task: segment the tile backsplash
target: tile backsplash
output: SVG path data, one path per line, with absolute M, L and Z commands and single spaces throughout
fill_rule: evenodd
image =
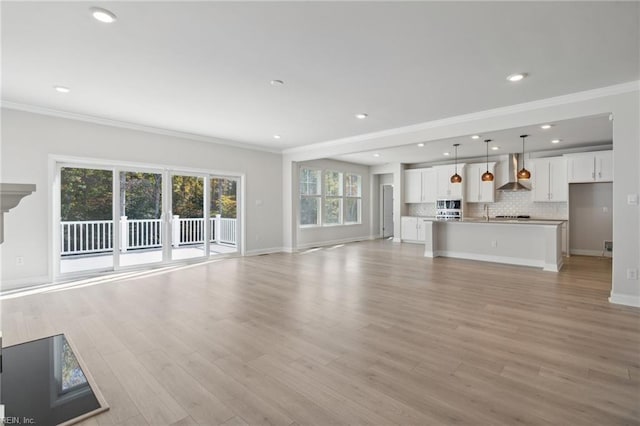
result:
M 548 219 L 568 219 L 568 202 L 535 202 L 531 201 L 532 195 L 530 191 L 512 192 L 504 192 L 496 191 L 495 203 L 487 203 L 489 207 L 489 213 L 491 217 L 499 215 L 529 215 L 533 218 Z M 426 203 L 424 204 L 408 204 L 408 215 L 413 216 L 435 216 L 435 203 Z M 468 217 L 482 217 L 484 203 L 466 203 L 465 208 L 464 215 Z

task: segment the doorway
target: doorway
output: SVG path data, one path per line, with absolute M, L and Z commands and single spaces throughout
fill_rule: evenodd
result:
M 384 184 L 382 187 L 382 211 L 381 215 L 382 229 L 382 237 L 385 238 L 392 237 L 394 234 L 393 202 L 393 185 L 388 184 Z

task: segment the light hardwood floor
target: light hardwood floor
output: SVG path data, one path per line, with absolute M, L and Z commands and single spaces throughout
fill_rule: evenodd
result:
M 84 425 L 117 425 L 372 424 L 376 425 L 399 424 L 528 424 L 595 425 L 640 424 L 640 309 L 609 304 L 611 260 L 573 256 L 560 274 L 535 269 L 443 258 L 425 259 L 419 246 L 380 240 L 298 254 L 281 254 L 224 260 L 164 274 L 2 301 L 4 344 L 9 345 L 64 331 L 74 341 L 112 409 L 87 421 Z

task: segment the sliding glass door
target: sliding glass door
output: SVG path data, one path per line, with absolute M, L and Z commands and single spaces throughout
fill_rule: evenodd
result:
M 171 229 L 172 234 L 171 255 L 172 260 L 196 258 L 205 256 L 208 242 L 206 237 L 209 225 L 205 220 L 205 205 L 204 201 L 205 187 L 205 177 L 179 174 L 172 174 L 171 197 L 172 208 Z
M 114 226 L 112 205 L 113 193 L 113 171 L 106 169 L 75 167 L 60 167 L 58 178 L 60 190 L 59 215 L 59 269 L 61 274 L 74 273 L 93 270 L 108 270 L 114 268 L 114 234 L 117 230 Z
M 118 201 L 120 214 L 119 226 L 120 244 L 119 266 L 128 266 L 163 262 L 163 233 L 162 182 L 163 178 L 162 172 L 132 171 L 119 171 L 118 175 L 120 188 Z
M 56 275 L 126 269 L 138 266 L 202 258 L 238 252 L 240 230 L 239 223 L 239 178 L 203 173 L 190 173 L 168 169 L 109 166 L 97 167 L 58 163 L 56 179 L 56 217 L 57 231 L 54 237 L 58 264 Z
M 238 218 L 238 202 L 237 191 L 238 187 L 236 179 L 225 177 L 210 177 L 209 181 L 210 223 L 211 230 L 210 235 L 210 256 L 222 254 L 237 252 Z

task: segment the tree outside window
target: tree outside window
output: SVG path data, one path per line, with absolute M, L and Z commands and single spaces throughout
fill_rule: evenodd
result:
M 341 172 L 333 171 L 325 171 L 325 187 L 324 216 L 324 224 L 329 225 L 338 225 L 342 223 L 343 179 L 343 175 Z
M 345 174 L 345 224 L 355 224 L 361 222 L 361 193 L 362 179 L 360 175 L 352 174 Z
M 303 168 L 300 171 L 300 222 L 301 226 L 320 225 L 321 186 L 321 170 Z

